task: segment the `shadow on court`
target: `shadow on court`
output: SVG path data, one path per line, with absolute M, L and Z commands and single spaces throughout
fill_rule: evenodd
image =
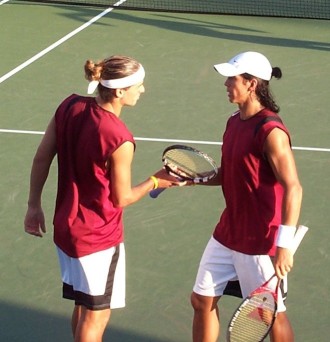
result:
M 7 342 L 68 342 L 73 340 L 70 331 L 70 323 L 68 318 L 59 316 L 59 315 L 47 313 L 29 308 L 3 302 L 0 302 L 0 341 Z M 147 336 L 138 335 L 109 326 L 105 333 L 104 340 L 110 341 L 131 342 L 166 342 L 165 340 Z
M 174 31 L 225 40 L 272 46 L 298 48 L 326 51 L 330 51 L 330 44 L 326 42 L 287 38 L 279 38 L 267 35 L 270 33 L 273 34 L 273 27 L 271 23 L 269 27 L 266 26 L 264 32 L 248 29 L 244 27 L 221 24 L 219 26 L 219 21 L 217 20 L 213 23 L 209 21 L 191 20 L 191 22 L 187 24 L 187 15 L 177 16 L 158 14 L 153 14 L 154 19 L 136 16 L 116 11 L 118 12 L 111 13 L 111 18 L 124 21 L 125 22 L 133 22 L 138 24 L 149 25 L 170 31 Z M 270 18 L 264 18 L 264 20 L 269 22 Z
M 279 18 L 259 18 L 254 20 L 263 20 L 267 23 L 262 30 L 248 28 L 245 26 L 240 26 L 225 24 L 230 22 L 230 16 L 224 16 L 224 20 L 220 25 L 218 18 L 213 22 L 209 19 L 213 16 L 202 16 L 182 14 L 165 14 L 157 12 L 145 12 L 145 15 L 133 11 L 119 10 L 115 9 L 111 14 L 107 14 L 108 22 L 104 20 L 98 21 L 93 24 L 99 26 L 107 25 L 111 26 L 116 25 L 113 20 L 119 20 L 125 23 L 133 23 L 155 27 L 169 31 L 190 34 L 231 41 L 272 46 L 309 49 L 323 51 L 330 51 L 330 43 L 322 41 L 286 38 L 272 36 L 274 33 L 273 27 L 278 24 Z M 84 23 L 102 12 L 105 8 L 96 8 L 98 9 L 68 6 L 65 13 L 59 12 L 58 15 Z M 296 23 L 300 28 L 299 23 L 304 22 L 306 26 L 304 30 L 308 30 L 308 25 L 315 26 L 315 21 L 307 19 L 291 19 L 293 27 Z M 318 26 L 326 28 L 329 23 L 325 20 L 318 20 Z M 199 18 L 209 18 L 207 20 L 199 20 Z M 245 22 L 244 18 L 251 18 L 247 16 L 242 19 Z M 30 3 L 23 3 L 27 6 Z M 218 16 L 214 15 L 215 19 Z

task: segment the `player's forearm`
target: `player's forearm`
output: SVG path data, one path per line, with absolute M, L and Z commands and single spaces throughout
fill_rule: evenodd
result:
M 126 185 L 122 187 L 115 183 L 114 186 L 114 191 L 112 197 L 113 202 L 116 207 L 125 207 L 136 202 L 146 195 L 151 191 L 157 189 L 166 189 L 173 186 L 180 186 L 185 184 L 176 178 L 170 175 L 163 169 L 162 169 L 149 178 L 137 185 L 132 187 Z
M 32 207 L 40 206 L 41 204 L 41 197 L 43 188 L 48 176 L 49 172 L 50 165 L 48 162 L 39 160 L 36 157 L 33 162 L 30 178 L 30 190 L 29 194 L 28 205 Z
M 127 193 L 127 196 L 121 196 L 119 200 L 116 204 L 116 206 L 123 207 L 125 207 L 134 203 L 138 201 L 146 195 L 152 190 L 155 188 L 155 182 L 158 182 L 158 179 L 155 180 L 150 177 L 143 182 L 133 187 L 129 193 Z
M 301 208 L 302 198 L 303 191 L 301 186 L 298 182 L 294 185 L 285 190 L 282 206 L 282 224 L 293 226 L 296 226 L 298 223 Z

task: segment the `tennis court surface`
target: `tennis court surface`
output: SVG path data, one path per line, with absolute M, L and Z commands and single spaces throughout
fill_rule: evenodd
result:
M 127 54 L 141 61 L 146 69 L 145 92 L 136 107 L 124 110 L 122 117 L 136 137 L 137 147 L 133 168 L 134 183 L 142 181 L 161 166 L 160 156 L 165 147 L 178 141 L 200 148 L 219 161 L 222 135 L 227 118 L 236 108 L 227 102 L 222 78 L 213 71 L 213 64 L 226 60 L 241 51 L 255 50 L 268 55 L 273 65 L 282 67 L 283 79 L 272 82 L 272 89 L 281 108 L 281 115 L 290 130 L 300 178 L 305 191 L 300 223 L 311 227 L 296 255 L 295 266 L 289 281 L 288 312 L 295 330 L 297 342 L 329 342 L 330 301 L 329 252 L 330 136 L 328 107 L 330 66 L 329 1 L 306 1 L 296 2 L 278 1 L 263 1 L 259 8 L 254 1 L 183 1 L 180 5 L 204 6 L 196 13 L 185 13 L 191 9 L 181 8 L 176 12 L 163 12 L 164 8 L 133 10 L 134 1 L 123 1 L 111 9 L 99 2 L 99 7 L 68 4 L 49 4 L 9 0 L 0 2 L 1 42 L 0 87 L 0 144 L 1 166 L 0 216 L 2 232 L 0 242 L 0 341 L 54 342 L 71 340 L 69 324 L 72 304 L 62 299 L 58 265 L 52 238 L 52 217 L 56 187 L 56 164 L 52 168 L 44 193 L 43 203 L 49 231 L 43 239 L 36 239 L 23 233 L 23 222 L 28 194 L 29 173 L 33 156 L 49 120 L 60 101 L 73 92 L 86 94 L 87 83 L 84 79 L 83 66 L 86 59 L 99 59 L 115 54 Z M 125 211 L 127 265 L 127 305 L 125 309 L 114 311 L 103 341 L 138 342 L 190 342 L 192 311 L 189 298 L 200 258 L 224 204 L 222 196 L 217 188 L 197 187 L 167 190 L 156 200 L 145 198 Z M 221 302 L 222 334 L 220 340 L 224 341 L 225 327 L 238 303 L 236 298 L 226 297 Z M 247 13 L 236 13 L 238 8 Z

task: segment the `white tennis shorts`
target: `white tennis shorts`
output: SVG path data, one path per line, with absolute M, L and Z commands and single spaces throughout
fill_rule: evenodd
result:
M 200 295 L 213 297 L 222 296 L 229 282 L 239 280 L 240 287 L 244 298 L 248 296 L 251 292 L 260 286 L 274 274 L 274 268 L 271 260 L 268 255 L 248 255 L 229 249 L 211 237 L 205 249 L 201 259 L 193 291 Z M 285 277 L 282 282 L 281 290 L 279 291 L 278 302 L 278 312 L 282 312 L 286 310 L 284 302 L 287 292 L 287 278 Z M 271 287 L 275 289 L 277 281 L 276 276 L 270 284 Z
M 111 308 L 112 309 L 125 307 L 125 251 L 124 245 L 122 242 L 120 245 L 79 258 L 72 258 L 65 254 L 61 249 L 57 248 L 63 286 L 63 298 L 74 300 L 76 305 L 82 305 L 91 310 L 99 310 Z

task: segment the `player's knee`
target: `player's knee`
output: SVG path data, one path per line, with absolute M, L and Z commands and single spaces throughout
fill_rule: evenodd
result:
M 191 305 L 195 311 L 200 310 L 202 305 L 202 301 L 199 295 L 194 292 L 193 291 L 190 298 L 191 304 Z
M 107 325 L 110 319 L 110 315 L 111 311 L 110 309 L 106 309 L 102 310 L 95 310 L 97 311 L 91 310 L 86 310 L 86 311 L 84 319 L 89 324 L 94 326 L 98 329 L 101 329 Z
M 194 292 L 191 295 L 191 304 L 195 312 L 196 311 L 212 311 L 217 305 L 217 299 L 213 297 L 203 296 L 200 295 Z

